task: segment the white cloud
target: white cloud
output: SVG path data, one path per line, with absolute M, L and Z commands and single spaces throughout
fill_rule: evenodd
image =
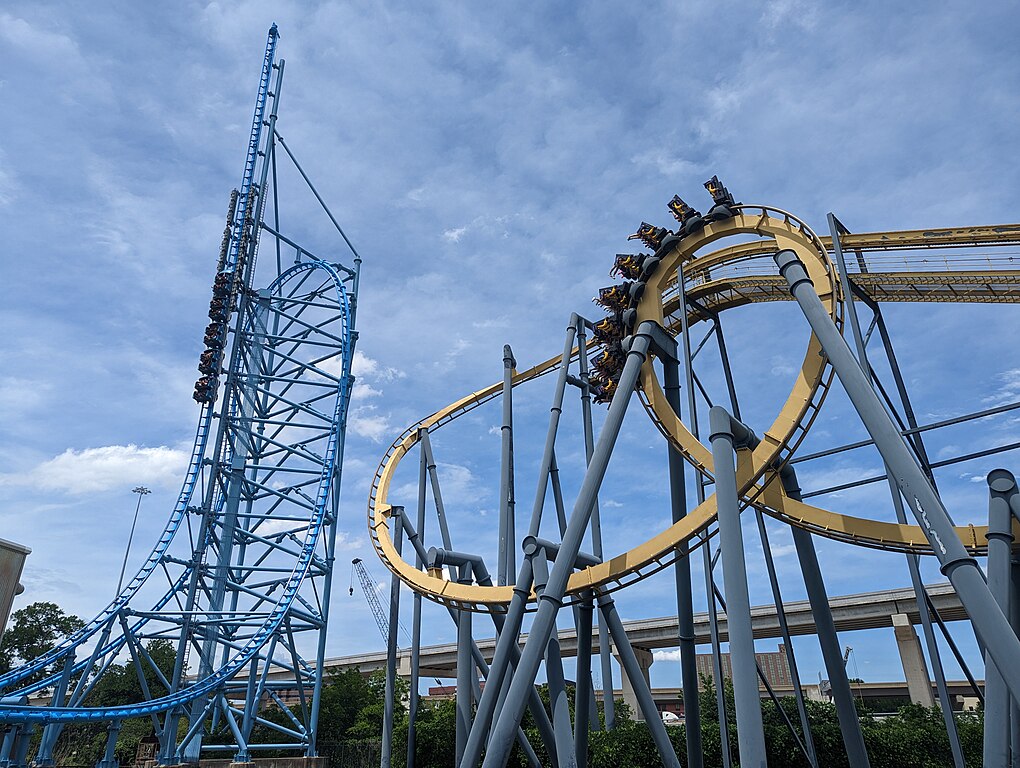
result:
M 334 355 L 318 362 L 315 366 L 320 370 L 335 377 L 339 377 L 342 373 L 342 362 L 339 355 Z M 355 363 L 357 360 L 357 351 L 355 354 Z
M 467 231 L 467 227 L 460 227 L 446 230 L 442 233 L 443 238 L 449 242 L 456 243 L 460 242 L 463 236 Z
M 44 393 L 52 388 L 48 383 L 13 377 L 0 377 L 0 415 L 6 423 L 17 414 L 23 414 L 28 411 L 36 408 L 45 401 Z
M 995 377 L 999 384 L 997 391 L 983 398 L 982 402 L 990 406 L 996 406 L 1014 402 L 1020 399 L 1020 368 L 1014 368 L 999 373 Z
M 467 349 L 472 346 L 472 342 L 467 339 L 460 337 L 453 340 L 445 356 L 447 363 L 451 362 L 460 356 Z
M 370 381 L 391 381 L 404 378 L 406 374 L 398 369 L 382 365 L 376 360 L 356 349 L 352 363 L 352 372 L 355 377 L 368 379 Z
M 95 493 L 142 484 L 156 487 L 173 488 L 181 483 L 189 457 L 188 451 L 162 446 L 149 448 L 131 444 L 107 446 L 77 450 L 70 448 L 59 455 L 42 463 L 26 474 L 0 476 L 0 485 L 31 485 L 43 489 L 75 494 Z
M 375 389 L 371 385 L 363 383 L 356 383 L 353 388 L 352 397 L 353 401 L 358 401 L 367 398 L 380 396 L 382 394 L 381 390 Z
M 472 322 L 472 327 L 479 329 L 510 328 L 512 325 L 510 318 L 504 314 L 496 317 L 488 317 L 482 320 L 477 320 Z
M 71 62 L 80 63 L 81 55 L 77 44 L 68 36 L 44 30 L 33 26 L 23 19 L 17 18 L 7 14 L 0 14 L 0 38 L 5 40 L 24 55 L 31 56 L 42 62 L 49 62 L 54 66 Z
M 652 149 L 632 157 L 630 162 L 640 167 L 653 169 L 663 176 L 670 178 L 699 174 L 703 168 L 702 164 L 696 163 L 672 153 L 664 149 Z
M 653 658 L 653 661 L 671 661 L 675 662 L 680 660 L 680 649 L 670 649 L 668 650 L 653 650 L 652 654 Z
M 468 467 L 462 464 L 437 462 L 437 469 L 443 501 L 448 506 L 468 506 L 478 511 L 475 506 L 489 495 L 483 481 Z M 416 498 L 418 493 L 417 480 L 403 485 L 393 491 L 392 499 Z
M 355 535 L 340 529 L 337 533 L 336 546 L 339 551 L 352 552 L 362 550 L 366 543 L 366 534 Z
M 378 443 L 383 441 L 386 437 L 392 435 L 394 431 L 388 416 L 379 414 L 375 405 L 365 405 L 351 410 L 348 423 L 351 431 L 355 434 Z
M 817 10 L 813 4 L 798 0 L 774 0 L 766 3 L 761 16 L 763 23 L 772 31 L 785 24 L 790 23 L 806 31 L 812 30 L 817 24 Z
M 798 369 L 789 359 L 781 356 L 773 356 L 770 360 L 770 372 L 773 376 L 784 377 L 789 377 L 796 373 Z
M 18 190 L 18 185 L 14 171 L 10 169 L 9 164 L 4 153 L 0 150 L 0 206 L 6 206 L 14 200 Z

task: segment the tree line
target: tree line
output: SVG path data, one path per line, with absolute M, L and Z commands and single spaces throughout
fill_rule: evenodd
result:
M 366 677 L 355 669 L 332 672 L 324 682 L 320 710 L 318 744 L 320 755 L 331 757 L 334 768 L 355 768 L 379 766 L 379 739 L 382 726 L 385 684 L 381 672 Z M 873 768 L 941 768 L 951 763 L 949 742 L 939 710 L 913 705 L 903 706 L 895 715 L 881 718 L 859 703 L 863 733 Z M 78 617 L 67 615 L 54 603 L 38 602 L 16 612 L 0 646 L 0 674 L 40 656 L 54 646 L 59 639 L 84 625 Z M 591 731 L 587 765 L 591 768 L 658 768 L 661 764 L 646 724 L 632 719 L 627 705 L 616 702 L 617 726 L 611 731 Z M 421 698 L 416 719 L 416 768 L 449 768 L 455 764 L 455 701 Z M 66 726 L 60 737 L 54 757 L 59 766 L 93 766 L 102 757 L 107 735 L 105 723 Z M 807 710 L 819 763 L 827 768 L 849 768 L 835 712 L 832 704 L 808 701 Z M 146 696 L 133 664 L 113 665 L 109 668 L 84 701 L 85 706 L 111 706 L 144 701 Z M 769 766 L 773 768 L 803 768 L 809 765 L 774 702 L 762 702 Z M 722 746 L 714 686 L 705 678 L 700 696 L 702 740 L 706 766 L 722 765 Z M 120 765 L 132 765 L 141 742 L 156 735 L 150 717 L 124 720 L 115 748 Z M 983 718 L 980 712 L 958 715 L 958 724 L 967 766 L 981 766 Z M 393 752 L 393 768 L 405 766 L 408 722 L 406 682 L 398 681 Z M 145 648 L 165 677 L 171 678 L 176 650 L 170 640 L 151 640 Z M 735 713 L 731 682 L 723 682 L 733 762 L 737 766 Z M 540 737 L 529 713 L 521 723 L 540 759 L 547 760 Z M 683 725 L 668 728 L 682 765 L 686 762 L 686 731 Z M 167 692 L 155 671 L 147 668 L 144 677 L 152 697 Z M 275 742 L 274 729 L 260 724 L 252 733 L 252 744 Z M 271 722 L 288 723 L 287 714 L 269 705 L 259 715 Z M 799 722 L 794 698 L 788 696 L 779 702 L 791 722 Z M 527 767 L 523 752 L 516 746 L 509 764 L 515 768 Z M 539 692 L 548 706 L 548 689 L 542 685 Z

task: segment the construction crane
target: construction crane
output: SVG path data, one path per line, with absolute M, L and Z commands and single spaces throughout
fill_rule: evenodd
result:
M 383 640 L 388 643 L 389 627 L 389 622 L 378 597 L 379 585 L 369 573 L 365 567 L 361 558 L 353 558 L 352 563 L 352 576 L 349 588 L 349 595 L 353 596 L 354 592 L 353 579 L 353 573 L 357 573 L 359 582 L 375 619 Z M 399 628 L 410 643 L 411 639 L 403 625 L 398 623 Z M 441 687 L 445 684 L 438 678 L 434 677 L 436 684 Z
M 853 646 L 847 645 L 844 650 L 843 661 L 844 667 L 846 667 L 851 653 L 853 650 Z
M 388 641 L 389 623 L 378 596 L 379 586 L 366 569 L 361 558 L 354 558 L 352 562 L 352 578 L 349 593 L 352 597 L 354 592 L 353 579 L 353 573 L 356 572 L 361 586 L 380 632 L 384 641 Z M 405 629 L 401 625 L 400 629 Z M 404 630 L 405 635 L 408 633 Z

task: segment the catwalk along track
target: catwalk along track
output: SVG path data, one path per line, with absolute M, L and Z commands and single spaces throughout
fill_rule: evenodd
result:
M 636 321 L 653 320 L 677 336 L 685 320 L 690 328 L 709 319 L 712 313 L 752 303 L 793 300 L 786 282 L 771 263 L 771 254 L 791 248 L 806 266 L 818 294 L 837 327 L 843 328 L 844 296 L 831 258 L 832 237 L 820 238 L 792 214 L 766 206 L 734 206 L 733 216 L 710 224 L 668 247 L 636 306 Z M 880 302 L 1020 303 L 1020 255 L 997 255 L 994 249 L 1020 244 L 1020 224 L 848 234 L 840 238 L 843 250 L 857 255 L 853 282 L 869 300 Z M 791 456 L 811 425 L 833 380 L 833 373 L 813 333 L 807 339 L 803 362 L 787 399 L 745 467 L 740 498 L 775 517 L 833 539 L 884 550 L 929 554 L 933 552 L 921 528 L 846 515 L 789 498 L 778 481 L 778 470 Z M 413 590 L 436 601 L 478 609 L 509 604 L 514 587 L 462 584 L 419 569 L 397 556 L 392 541 L 389 495 L 391 481 L 400 462 L 414 449 L 424 431 L 433 432 L 503 393 L 502 381 L 467 395 L 407 428 L 390 446 L 375 475 L 369 503 L 369 528 L 379 558 Z M 695 547 L 717 514 L 713 495 L 677 523 L 637 547 L 572 573 L 566 593 L 573 598 L 591 588 L 617 589 L 669 566 L 684 546 Z M 700 472 L 713 477 L 711 448 L 696 438 L 668 404 L 651 357 L 643 364 L 638 394 L 662 435 Z M 561 369 L 566 360 L 560 354 L 512 376 L 514 387 Z M 967 549 L 975 554 L 985 552 L 987 528 L 981 526 L 961 526 L 955 531 Z M 689 279 L 687 316 L 681 318 L 676 276 L 680 272 Z M 760 239 L 698 253 L 721 239 L 751 235 Z M 574 346 L 568 359 L 575 362 L 581 350 Z M 944 251 L 961 248 L 961 258 Z M 977 256 L 969 252 L 974 248 L 987 249 Z
M 705 216 L 676 196 L 667 205 L 679 224 L 675 231 L 643 222 L 634 234 L 651 252 L 615 255 L 612 272 L 626 281 L 601 289 L 594 301 L 608 312 L 600 320 L 571 315 L 561 354 L 520 372 L 510 347 L 504 347 L 504 380 L 467 395 L 409 427 L 389 446 L 376 473 L 369 496 L 368 526 L 377 554 L 392 573 L 390 625 L 397 623 L 400 582 L 414 590 L 408 766 L 413 766 L 422 598 L 443 604 L 457 625 L 457 766 L 503 768 L 516 742 L 530 765 L 585 765 L 588 727 L 583 716 L 572 721 L 555 623 L 561 607 L 570 606 L 578 638 L 589 638 L 597 611 L 603 690 L 611 690 L 610 638 L 664 766 L 680 766 L 614 602 L 613 593 L 671 567 L 675 574 L 681 673 L 684 691 L 688 766 L 703 766 L 693 620 L 692 551 L 703 559 L 717 692 L 723 690 L 718 611 L 726 611 L 741 765 L 764 765 L 765 748 L 740 512 L 756 517 L 768 578 L 779 614 L 782 598 L 764 515 L 790 526 L 833 693 L 844 745 L 852 768 L 867 768 L 869 762 L 813 542 L 813 535 L 906 556 L 956 767 L 964 763 L 933 627 L 937 622 L 955 652 L 956 647 L 924 591 L 916 556 L 934 555 L 987 649 L 989 675 L 1002 670 L 1000 690 L 1020 691 L 1020 674 L 1008 660 L 1020 657 L 1018 634 L 1001 606 L 1009 604 L 1000 543 L 1017 531 L 1017 521 L 998 518 L 988 526 L 954 525 L 935 487 L 933 469 L 1017 449 L 1016 443 L 931 462 L 921 433 L 1014 410 L 1017 402 L 926 425 L 918 425 L 880 307 L 886 302 L 1017 303 L 1020 299 L 1020 224 L 852 234 L 830 213 L 828 238 L 819 238 L 800 218 L 771 206 L 738 204 L 715 176 L 705 184 L 714 203 Z M 498 397 L 502 404 L 497 574 L 490 574 L 481 554 L 456 548 L 443 502 L 431 435 Z M 720 319 L 728 310 L 746 305 L 795 300 L 807 322 L 800 366 L 774 418 L 758 434 L 742 421 Z M 631 397 L 636 394 L 667 446 L 668 466 L 657 485 L 667 491 L 671 522 L 624 552 L 604 552 L 599 495 Z M 527 534 L 516 535 L 513 390 L 550 373 L 557 376 Z M 798 485 L 796 463 L 874 444 L 886 465 L 886 474 L 804 494 Z M 837 376 L 871 440 L 803 456 L 797 454 Z M 586 468 L 571 509 L 565 498 L 555 455 L 567 384 L 580 391 Z M 809 503 L 804 499 L 885 479 L 896 521 L 863 517 Z M 573 708 L 596 726 L 591 647 L 578 648 Z M 693 358 L 714 334 L 727 393 L 713 399 L 693 370 Z M 418 457 L 417 516 L 391 495 L 401 461 Z M 800 684 L 794 683 L 800 726 L 784 720 L 808 765 L 819 766 Z M 867 343 L 876 329 L 893 375 L 898 406 L 869 365 Z M 490 614 L 498 639 L 490 665 L 472 637 L 472 613 Z M 992 470 L 989 492 L 1011 502 L 1020 518 L 1020 493 L 1006 470 Z M 426 506 L 431 491 L 442 546 L 425 547 Z M 519 726 L 526 707 L 535 719 L 545 752 L 542 758 Z M 725 700 L 716 695 L 725 766 L 731 765 Z M 544 507 L 552 496 L 559 538 L 542 539 Z M 552 703 L 547 710 L 537 698 L 534 687 L 543 663 Z M 390 634 L 387 665 L 389 691 L 395 690 L 396 640 Z M 785 353 L 790 342 L 786 332 L 754 342 Z M 998 754 L 1009 727 L 999 725 L 985 755 Z M 596 441 L 592 402 L 609 405 Z M 605 728 L 615 723 L 613 698 L 603 696 Z M 384 722 L 384 762 L 390 759 L 391 714 Z M 870 309 L 872 326 L 862 332 L 857 303 Z M 533 615 L 523 650 L 516 643 L 528 612 Z M 699 395 L 708 411 L 708 429 L 699 428 Z M 692 352 L 691 328 L 710 328 Z M 1008 711 L 1008 699 L 996 694 L 992 712 Z M 799 679 L 785 622 L 792 677 Z M 987 556 L 992 580 L 974 558 Z M 721 556 L 723 590 L 713 573 Z M 414 549 L 412 559 L 401 554 L 405 542 Z

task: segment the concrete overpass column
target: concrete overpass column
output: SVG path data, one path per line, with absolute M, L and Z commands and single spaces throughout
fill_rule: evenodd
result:
M 893 614 L 891 617 L 901 661 L 906 680 L 911 702 L 930 708 L 934 706 L 931 683 L 925 661 L 916 631 L 906 614 Z
M 634 684 L 627 675 L 621 662 L 621 683 L 624 703 L 629 707 L 632 717 L 638 721 L 645 721 L 635 693 Z M 635 646 L 633 650 L 640 665 L 643 680 L 638 683 L 650 688 L 650 682 L 649 669 L 653 661 L 652 653 L 647 649 Z M 619 664 L 620 658 L 616 656 Z

